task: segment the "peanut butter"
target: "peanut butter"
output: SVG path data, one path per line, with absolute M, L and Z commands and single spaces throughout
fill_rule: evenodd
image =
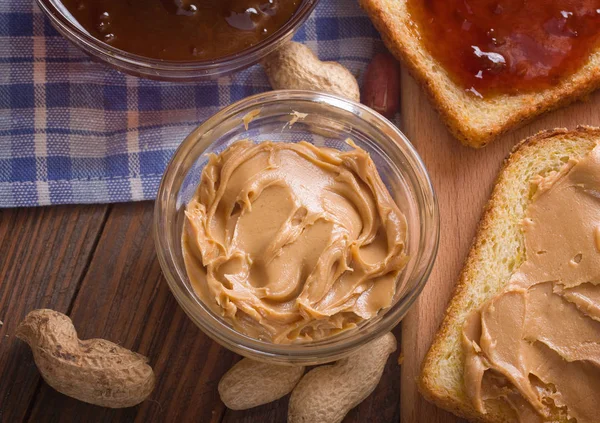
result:
M 527 210 L 523 225 L 527 258 L 513 275 L 503 291 L 468 316 L 463 331 L 462 345 L 465 356 L 464 381 L 467 394 L 478 411 L 486 413 L 486 400 L 495 399 L 505 401 L 510 405 L 521 422 L 538 422 L 553 421 L 552 416 L 560 415 L 584 423 L 598 422 L 600 418 L 600 309 L 600 250 L 598 246 L 598 233 L 600 225 L 600 145 L 579 161 L 571 160 L 558 172 L 534 179 L 533 184 L 537 189 Z
M 406 220 L 383 183 L 372 160 L 366 152 L 350 143 L 355 149 L 345 152 L 329 148 L 320 148 L 306 142 L 294 143 L 263 142 L 256 144 L 246 140 L 235 143 L 219 155 L 210 155 L 195 196 L 187 205 L 182 244 L 187 273 L 194 288 L 202 301 L 239 331 L 247 335 L 276 343 L 295 343 L 322 339 L 354 327 L 392 305 L 397 288 L 398 275 L 406 264 L 405 244 L 407 228 Z

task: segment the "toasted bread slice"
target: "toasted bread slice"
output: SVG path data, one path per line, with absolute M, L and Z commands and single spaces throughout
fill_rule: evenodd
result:
M 444 69 L 429 53 L 421 41 L 416 26 L 411 20 L 407 7 L 406 0 L 359 0 L 362 7 L 367 13 L 380 33 L 389 50 L 406 65 L 408 69 L 425 90 L 447 126 L 456 138 L 466 145 L 477 148 L 482 147 L 501 134 L 517 127 L 545 112 L 568 104 L 586 95 L 600 87 L 600 47 L 594 51 L 585 65 L 575 73 L 565 78 L 557 85 L 551 88 L 539 91 L 512 95 L 497 95 L 486 98 L 477 97 L 452 81 Z
M 576 130 L 558 129 L 542 132 L 525 140 L 517 146 L 505 162 L 484 212 L 476 235 L 443 321 L 431 347 L 423 362 L 419 388 L 423 395 L 433 403 L 458 415 L 474 421 L 491 422 L 514 422 L 516 417 L 512 409 L 500 401 L 494 403 L 486 402 L 488 413 L 483 415 L 476 411 L 467 397 L 463 385 L 463 371 L 464 359 L 461 346 L 462 328 L 467 315 L 503 289 L 513 273 L 525 259 L 524 235 L 521 230 L 521 223 L 533 195 L 530 182 L 535 175 L 544 175 L 551 171 L 560 169 L 570 158 L 580 158 L 589 153 L 600 140 L 600 128 L 580 127 Z M 566 422 L 566 416 L 557 415 L 553 421 Z

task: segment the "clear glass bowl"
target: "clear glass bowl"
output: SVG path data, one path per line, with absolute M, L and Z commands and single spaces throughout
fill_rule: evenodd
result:
M 111 46 L 91 36 L 72 16 L 59 0 L 37 0 L 38 5 L 51 22 L 58 32 L 86 53 L 94 58 L 107 64 L 116 69 L 135 76 L 166 81 L 186 82 L 203 80 L 226 75 L 239 71 L 257 63 L 267 55 L 292 38 L 295 33 L 306 20 L 320 0 L 303 0 L 293 17 L 271 36 L 254 46 L 239 53 L 214 60 L 206 61 L 170 61 L 149 58 L 129 53 Z
M 168 284 L 179 303 L 191 319 L 210 337 L 234 352 L 251 358 L 287 364 L 317 364 L 335 360 L 351 353 L 369 341 L 389 331 L 399 323 L 424 287 L 434 262 L 439 242 L 439 220 L 437 202 L 426 170 L 416 151 L 407 139 L 394 125 L 379 114 L 360 104 L 332 95 L 307 91 L 284 90 L 262 93 L 242 100 L 222 110 L 195 129 L 183 142 L 174 155 L 164 174 L 155 204 L 154 233 L 158 257 Z M 247 138 L 256 141 L 266 140 L 292 142 L 305 140 L 319 146 L 325 145 L 341 149 L 351 148 L 344 142 L 348 137 L 371 155 L 384 182 L 407 219 L 408 225 L 407 251 L 410 256 L 409 263 L 399 277 L 397 294 L 391 307 L 358 327 L 323 340 L 302 344 L 282 345 L 250 338 L 234 330 L 227 322 L 204 305 L 195 292 L 188 279 L 182 255 L 181 237 L 185 206 L 195 192 L 200 179 L 201 172 L 207 161 L 206 153 L 219 153 L 236 141 Z

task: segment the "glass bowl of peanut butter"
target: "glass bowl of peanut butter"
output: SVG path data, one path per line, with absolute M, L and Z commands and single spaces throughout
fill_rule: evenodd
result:
M 428 279 L 438 249 L 439 225 L 437 201 L 426 169 L 411 143 L 390 121 L 363 105 L 333 95 L 308 91 L 285 90 L 262 93 L 242 100 L 218 112 L 194 130 L 176 151 L 163 176 L 155 207 L 154 234 L 159 261 L 170 289 L 189 317 L 209 336 L 232 351 L 251 358 L 286 364 L 312 365 L 340 359 L 394 328 L 406 314 Z
M 317 0 L 78 0 L 36 0 L 39 6 L 54 27 L 66 38 L 90 56 L 119 70 L 133 75 L 152 79 L 183 82 L 208 79 L 233 73 L 255 64 L 290 39 L 306 20 L 317 4 Z

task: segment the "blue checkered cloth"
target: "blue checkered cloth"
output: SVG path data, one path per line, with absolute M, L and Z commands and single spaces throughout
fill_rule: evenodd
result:
M 178 145 L 193 128 L 223 107 L 250 95 L 271 89 L 261 67 L 255 66 L 232 77 L 190 85 L 158 82 L 128 76 L 91 60 L 57 33 L 32 0 L 0 0 L 0 207 L 34 206 L 58 204 L 121 202 L 154 199 L 165 167 Z M 295 36 L 295 40 L 306 43 L 321 59 L 340 61 L 356 75 L 362 75 L 374 51 L 383 48 L 379 36 L 355 0 L 321 0 L 313 14 Z

